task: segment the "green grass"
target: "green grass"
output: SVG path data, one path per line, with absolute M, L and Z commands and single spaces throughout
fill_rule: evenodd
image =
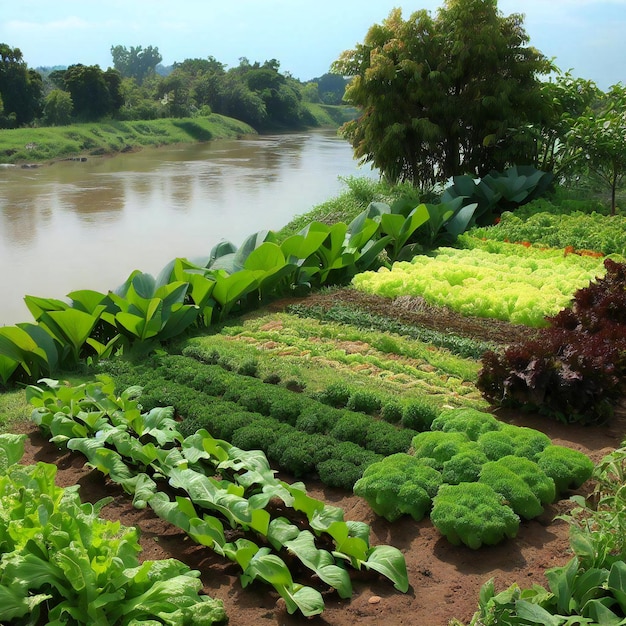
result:
M 0 163 L 38 162 L 87 154 L 106 154 L 139 147 L 206 141 L 213 139 L 236 137 L 245 134 L 257 134 L 252 128 L 242 122 L 216 114 L 205 117 L 175 119 L 171 118 L 146 121 L 114 121 L 79 124 L 61 127 L 25 128 L 0 130 Z
M 24 391 L 20 389 L 0 393 L 0 432 L 9 432 L 13 423 L 29 419 L 33 408 L 27 403 Z

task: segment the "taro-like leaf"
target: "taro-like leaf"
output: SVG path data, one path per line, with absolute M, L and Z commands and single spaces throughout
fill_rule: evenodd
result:
M 407 569 L 405 559 L 400 550 L 392 546 L 384 545 L 372 547 L 368 552 L 367 559 L 364 564 L 368 569 L 372 569 L 383 575 L 393 582 L 396 589 L 404 593 L 408 590 L 409 586 Z

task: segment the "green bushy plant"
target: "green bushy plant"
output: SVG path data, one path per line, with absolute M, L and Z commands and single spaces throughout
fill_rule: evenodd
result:
M 487 484 L 477 482 L 454 485 L 442 485 L 434 499 L 430 518 L 434 526 L 454 545 L 464 544 L 473 549 L 477 549 L 484 545 L 494 545 L 507 538 L 514 538 L 519 528 L 519 518 L 510 507 L 504 503 L 504 498 Z
M 394 521 L 404 514 L 409 514 L 416 520 L 421 520 L 431 507 L 432 500 L 441 484 L 441 473 L 410 455 L 399 453 L 387 457 L 381 461 L 369 466 L 354 486 L 354 494 L 364 498 L 376 513 L 390 521 Z

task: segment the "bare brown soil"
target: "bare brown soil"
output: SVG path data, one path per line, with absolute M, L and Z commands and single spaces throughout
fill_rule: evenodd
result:
M 57 484 L 64 486 L 79 484 L 82 499 L 93 502 L 110 495 L 114 500 L 100 512 L 105 518 L 140 527 L 144 559 L 178 558 L 201 572 L 205 593 L 223 600 L 232 626 L 297 625 L 301 624 L 342 626 L 375 625 L 445 626 L 454 618 L 467 623 L 476 609 L 480 586 L 493 576 L 499 591 L 516 582 L 526 588 L 536 583 L 546 586 L 544 570 L 569 561 L 568 524 L 553 517 L 569 511 L 571 504 L 565 499 L 547 508 L 541 518 L 522 522 L 517 538 L 493 547 L 484 547 L 477 551 L 450 545 L 427 520 L 419 522 L 404 518 L 392 524 L 376 516 L 362 499 L 312 481 L 306 483 L 311 494 L 344 509 L 346 519 L 363 521 L 371 525 L 373 544 L 391 544 L 402 550 L 406 559 L 411 587 L 406 595 L 397 592 L 387 580 L 368 574 L 353 576 L 354 594 L 350 600 L 342 600 L 332 593 L 325 594 L 326 609 L 322 616 L 309 618 L 288 615 L 280 598 L 271 588 L 258 582 L 243 590 L 238 579 L 238 568 L 205 548 L 194 544 L 175 528 L 157 518 L 149 510 L 135 511 L 127 494 L 99 474 L 84 467 L 84 459 L 78 454 L 59 451 L 43 437 L 33 425 L 26 423 L 17 426 L 28 434 L 25 463 L 40 461 L 55 463 L 58 468 Z M 419 321 L 432 328 L 453 330 L 479 338 L 508 343 L 529 333 L 526 328 L 465 318 L 415 302 L 403 301 L 392 303 L 346 290 L 313 296 L 306 303 L 326 305 L 342 301 L 411 322 Z M 622 414 L 605 426 L 593 427 L 560 424 L 538 416 L 497 410 L 496 415 L 504 421 L 535 428 L 548 434 L 555 443 L 572 447 L 589 454 L 595 462 L 620 445 L 626 431 L 626 420 Z M 585 484 L 581 492 L 588 492 L 591 486 Z M 283 306 L 283 302 L 273 304 L 275 310 Z

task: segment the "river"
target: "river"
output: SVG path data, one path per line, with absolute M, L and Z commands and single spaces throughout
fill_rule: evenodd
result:
M 353 158 L 351 146 L 332 131 L 313 131 L 304 133 L 246 137 L 242 139 L 151 149 L 109 157 L 91 157 L 84 161 L 61 161 L 35 168 L 0 168 L 0 249 L 1 283 L 0 326 L 33 320 L 22 299 L 26 294 L 63 299 L 71 290 L 92 289 L 105 292 L 122 284 L 135 268 L 156 276 L 165 264 L 177 257 L 197 258 L 208 255 L 213 245 L 224 239 L 238 245 L 249 235 L 263 229 L 279 229 L 292 219 L 346 189 L 340 177 L 374 175 L 368 166 L 359 168 Z

